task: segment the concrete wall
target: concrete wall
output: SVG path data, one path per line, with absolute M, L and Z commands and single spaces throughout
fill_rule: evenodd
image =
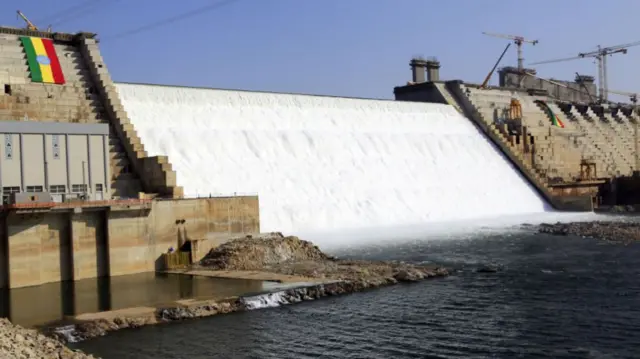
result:
M 547 81 L 529 76 L 521 77 L 518 73 L 518 68 L 506 67 L 499 70 L 499 86 L 509 88 L 519 88 L 518 83 L 522 78 L 522 87 L 526 89 L 534 89 L 547 91 L 549 95 L 561 101 L 587 103 L 594 102 L 598 95 L 597 87 L 593 80 L 584 82 L 584 87 L 580 84 L 575 82 L 550 79 L 559 84 L 554 84 Z M 525 70 L 530 73 L 537 74 L 533 68 Z M 585 91 L 585 86 L 588 91 Z
M 153 271 L 161 267 L 161 255 L 171 247 L 176 248 L 186 240 L 200 240 L 203 244 L 200 253 L 222 243 L 231 236 L 259 233 L 259 205 L 257 196 L 212 198 L 153 201 L 151 209 L 129 210 L 85 210 L 79 213 L 65 212 L 53 212 L 37 214 L 7 214 L 4 224 L 0 223 L 0 234 L 6 233 L 0 252 L 0 277 L 2 284 L 15 288 L 73 279 L 77 280 L 91 278 L 122 275 Z
M 212 247 L 222 243 L 232 234 L 259 233 L 259 210 L 257 197 L 249 196 L 245 197 L 235 197 L 155 201 L 151 212 L 146 216 L 141 212 L 138 217 L 125 212 L 110 212 L 109 220 L 110 271 L 112 275 L 130 274 L 159 269 L 161 265 L 161 255 L 171 248 L 178 248 L 179 244 L 187 240 L 204 240 L 204 246 Z
M 424 82 L 402 86 L 394 87 L 394 92 L 395 100 L 402 101 L 422 102 L 437 103 L 447 103 L 447 102 L 438 89 L 434 82 Z
M 106 190 L 113 188 L 116 196 L 135 197 L 139 190 L 139 178 L 127 171 L 131 167 L 129 159 L 125 156 L 115 161 L 118 152 L 122 153 L 125 144 L 114 133 L 112 124 L 107 113 L 105 103 L 98 90 L 98 84 L 94 83 L 91 74 L 94 63 L 86 59 L 79 46 L 79 38 L 90 35 L 53 34 L 0 27 L 0 121 L 23 121 L 77 123 L 108 123 L 112 129 L 109 143 L 110 157 L 110 171 L 114 178 L 112 182 L 106 184 Z M 64 85 L 32 82 L 25 52 L 20 41 L 20 36 L 33 36 L 53 39 L 56 52 L 66 81 Z
M 139 192 L 153 193 L 166 197 L 179 198 L 183 196 L 182 189 L 176 185 L 176 175 L 165 155 L 148 157 L 142 143 L 122 106 L 101 55 L 94 34 L 82 33 L 77 34 L 49 33 L 19 29 L 0 27 L 0 120 L 20 121 L 84 123 L 108 123 L 110 128 L 109 145 L 110 172 L 113 176 L 105 189 L 111 189 L 114 196 L 124 198 L 137 198 Z M 28 36 L 52 39 L 66 81 L 63 85 L 32 82 L 25 52 L 20 40 L 20 36 Z

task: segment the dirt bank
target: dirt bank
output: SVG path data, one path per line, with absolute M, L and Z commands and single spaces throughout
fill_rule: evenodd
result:
M 274 278 L 286 278 L 280 282 L 298 283 L 303 282 L 303 286 L 295 286 L 269 294 L 228 298 L 221 300 L 182 300 L 171 306 L 160 308 L 131 308 L 126 310 L 77 316 L 78 322 L 70 334 L 76 340 L 83 340 L 104 335 L 112 331 L 129 328 L 253 309 L 270 305 L 290 304 L 323 297 L 356 292 L 371 288 L 395 284 L 399 282 L 412 282 L 449 275 L 446 269 L 433 265 L 414 265 L 400 262 L 341 260 L 327 255 L 311 242 L 301 240 L 296 237 L 286 237 L 278 233 L 272 233 L 253 238 L 249 237 L 236 239 L 211 250 L 200 263 L 194 265 L 187 273 L 198 275 L 216 274 L 210 276 L 239 275 L 270 275 Z M 61 340 L 69 338 L 58 334 L 52 333 Z M 297 281 L 289 281 L 292 277 Z
M 344 286 L 353 287 L 357 290 L 402 282 L 412 282 L 434 277 L 444 276 L 448 274 L 447 270 L 435 265 L 417 265 L 400 262 L 384 261 L 342 260 L 327 255 L 311 242 L 302 240 L 293 236 L 286 237 L 279 233 L 272 233 L 256 238 L 248 237 L 234 240 L 213 249 L 194 267 L 215 270 L 261 271 L 308 278 L 329 279 L 342 281 Z
M 74 351 L 64 346 L 62 342 L 43 335 L 35 330 L 26 329 L 11 323 L 6 318 L 0 318 L 0 358 L 7 359 L 40 359 L 44 358 L 59 359 L 87 359 L 95 357 L 83 353 L 79 351 Z
M 543 233 L 566 236 L 567 235 L 576 235 L 584 237 L 593 238 L 607 241 L 627 244 L 636 241 L 640 241 L 640 223 L 631 222 L 609 221 L 594 221 L 592 222 L 577 222 L 549 224 L 543 223 L 537 227 L 538 232 Z

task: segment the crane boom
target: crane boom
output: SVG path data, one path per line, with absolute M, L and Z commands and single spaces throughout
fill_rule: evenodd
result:
M 23 13 L 19 10 L 17 10 L 17 12 L 18 16 L 22 18 L 26 23 L 27 25 L 27 29 L 34 31 L 38 31 L 38 29 Z
M 593 51 L 580 53 L 576 56 L 572 57 L 541 61 L 532 63 L 529 65 L 536 65 L 545 64 L 568 61 L 584 58 L 595 58 L 598 66 L 599 88 L 599 97 L 601 102 L 608 101 L 608 74 L 607 57 L 618 53 L 627 54 L 628 48 L 640 45 L 640 41 L 633 42 L 619 45 L 604 47 L 598 46 L 597 50 Z
M 528 40 L 521 36 L 512 35 L 504 34 L 500 34 L 485 32 L 482 33 L 485 35 L 500 38 L 508 39 L 516 41 L 521 41 L 519 42 L 526 43 L 537 44 L 539 40 Z
M 535 45 L 540 41 L 536 40 L 532 40 L 526 39 L 521 36 L 483 32 L 484 35 L 511 40 L 517 45 L 517 59 L 518 69 L 522 76 L 524 69 L 524 60 L 522 52 L 522 45 L 525 43 Z M 519 86 L 521 86 L 522 81 L 518 81 Z

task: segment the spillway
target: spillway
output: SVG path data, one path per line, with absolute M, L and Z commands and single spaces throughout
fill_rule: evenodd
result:
M 261 230 L 289 232 L 408 225 L 544 212 L 548 206 L 520 174 L 473 124 L 449 105 L 359 99 L 131 84 L 117 84 L 125 108 L 150 155 L 168 155 L 187 196 L 207 196 L 211 194 L 258 193 L 260 200 Z

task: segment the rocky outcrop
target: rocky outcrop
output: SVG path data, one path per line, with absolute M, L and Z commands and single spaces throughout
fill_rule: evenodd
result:
M 311 242 L 305 241 L 293 236 L 286 237 L 279 233 L 272 233 L 266 236 L 255 238 L 249 237 L 232 240 L 210 251 L 200 262 L 199 266 L 215 270 L 256 270 L 309 278 L 328 279 L 345 282 L 354 287 L 374 287 L 401 282 L 411 282 L 433 277 L 448 275 L 447 269 L 432 265 L 415 265 L 402 262 L 386 261 L 342 260 L 327 255 Z
M 568 235 L 575 235 L 583 237 L 593 238 L 613 242 L 629 243 L 640 240 L 640 223 L 613 221 L 594 221 L 592 222 L 576 222 L 548 224 L 544 223 L 537 226 L 537 232 L 542 233 L 565 236 Z
M 256 237 L 248 236 L 244 238 L 236 239 L 211 250 L 201 261 L 201 266 L 216 270 L 261 270 L 266 267 L 294 261 L 320 261 L 330 259 L 316 246 L 312 242 L 301 240 L 296 237 L 285 237 L 280 233 L 271 233 Z
M 75 351 L 68 348 L 60 341 L 46 336 L 34 330 L 28 329 L 12 324 L 9 320 L 0 317 L 0 358 L 7 359 L 40 359 L 44 358 L 59 359 L 83 359 L 96 358 L 91 355 L 85 354 L 79 351 Z

